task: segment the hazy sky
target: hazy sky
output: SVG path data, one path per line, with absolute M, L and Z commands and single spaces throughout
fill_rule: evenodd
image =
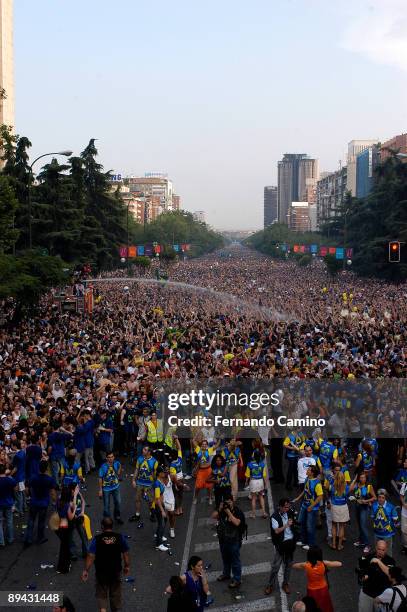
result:
M 205 210 L 208 222 L 220 229 L 260 228 L 263 220 L 263 186 L 276 184 L 277 162 L 285 152 L 305 152 L 320 159 L 320 170 L 334 170 L 344 157 L 347 142 L 354 138 L 385 138 L 407 131 L 407 0 L 208 0 L 197 2 L 182 0 L 15 0 L 16 131 L 33 140 L 32 155 L 69 147 L 78 154 L 92 137 L 97 138 L 101 164 L 125 175 L 164 170 L 171 176 L 186 210 Z

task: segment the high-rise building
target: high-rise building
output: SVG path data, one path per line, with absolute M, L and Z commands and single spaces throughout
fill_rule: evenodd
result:
M 376 144 L 367 148 L 356 156 L 356 198 L 365 198 L 370 192 L 374 183 L 374 171 L 380 162 L 380 148 Z
M 181 198 L 180 196 L 173 193 L 172 199 L 173 209 L 177 211 L 180 210 Z
M 356 174 L 357 156 L 366 149 L 378 143 L 378 139 L 374 140 L 353 140 L 348 143 L 347 166 L 347 189 L 351 194 L 354 198 L 356 195 L 356 182 L 357 184 Z
M 310 194 L 317 183 L 319 176 L 318 160 L 309 157 L 305 154 L 285 154 L 282 160 L 278 162 L 278 221 L 287 224 L 291 206 L 293 202 L 307 202 Z
M 335 216 L 343 203 L 347 193 L 347 167 L 345 166 L 338 171 L 331 173 L 321 173 L 321 179 L 317 182 L 316 201 L 316 209 L 317 217 L 316 221 L 317 229 L 321 229 L 322 225 L 331 218 Z
M 407 154 L 407 133 L 403 133 L 405 134 L 398 135 L 392 138 L 381 144 L 381 162 L 384 162 L 391 155 L 391 151 L 396 151 L 403 154 Z
M 278 218 L 278 188 L 275 186 L 264 186 L 264 228 L 274 223 Z
M 0 124 L 3 124 L 14 127 L 15 123 L 14 96 L 14 72 L 13 49 L 13 0 L 0 0 L 0 86 L 2 97 L 0 100 Z

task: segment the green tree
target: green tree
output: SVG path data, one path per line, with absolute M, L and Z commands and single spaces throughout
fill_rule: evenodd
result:
M 103 172 L 103 166 L 95 160 L 98 154 L 95 144 L 95 139 L 91 139 L 88 145 L 80 155 L 83 162 L 84 174 L 83 178 L 86 190 L 85 218 L 92 219 L 92 233 L 98 236 L 100 240 L 95 254 L 97 266 L 101 268 L 109 268 L 118 263 L 118 250 L 121 244 L 125 244 L 127 239 L 126 222 L 126 208 L 120 198 L 111 193 L 110 184 L 110 172 Z
M 12 249 L 13 249 L 18 237 L 18 231 L 15 227 L 15 217 L 18 206 L 18 202 L 13 189 L 7 176 L 0 175 L 0 255 L 3 255 Z
M 33 232 L 36 238 L 35 242 L 47 248 L 51 255 L 60 255 L 65 261 L 74 261 L 78 254 L 78 245 L 80 241 L 83 217 L 83 209 L 76 207 L 76 203 L 71 198 L 73 189 L 70 177 L 65 173 L 71 168 L 68 164 L 62 165 L 54 158 L 50 163 L 45 165 L 37 178 L 39 183 L 33 190 Z
M 18 322 L 24 314 L 33 310 L 37 304 L 43 292 L 51 287 L 62 286 L 68 282 L 68 276 L 66 272 L 66 264 L 59 258 L 39 255 L 33 252 L 28 252 L 22 256 L 0 255 L 0 299 L 14 298 L 16 305 L 14 319 L 14 323 Z
M 16 211 L 15 226 L 19 233 L 18 241 L 16 246 L 21 249 L 26 248 L 28 244 L 28 184 L 32 177 L 30 176 L 28 160 L 29 160 L 28 149 L 32 146 L 28 138 L 13 134 L 11 127 L 3 125 L 0 128 L 0 137 L 1 147 L 3 154 L 1 158 L 4 163 L 2 174 L 8 176 L 18 202 L 18 207 Z

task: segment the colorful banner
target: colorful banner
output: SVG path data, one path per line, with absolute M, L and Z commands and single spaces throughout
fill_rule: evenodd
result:
M 281 246 L 282 251 L 285 252 L 287 251 L 287 246 L 284 242 Z
M 155 254 L 159 254 L 161 251 L 161 246 L 157 244 L 155 244 L 153 248 Z
M 328 252 L 331 255 L 336 255 L 336 247 L 329 247 Z
M 345 259 L 344 258 L 344 248 L 336 248 L 336 259 L 341 260 Z
M 318 245 L 314 244 L 310 245 L 310 252 L 313 254 L 317 254 L 318 252 Z
M 119 252 L 121 258 L 127 258 L 127 247 L 120 247 Z
M 328 247 L 324 246 L 321 246 L 320 249 L 320 255 L 321 257 L 325 257 L 328 253 Z
M 174 244 L 173 246 L 173 250 L 178 253 L 180 250 L 180 245 L 178 244 Z
M 298 253 L 300 249 L 299 245 L 294 245 L 293 247 L 293 251 L 296 253 Z
M 346 251 L 346 257 L 348 258 L 352 258 L 353 256 L 353 248 L 347 248 Z
M 138 245 L 137 248 L 137 252 L 138 256 L 144 256 L 145 252 L 145 250 L 144 245 Z
M 129 258 L 133 258 L 137 256 L 137 247 L 135 246 L 130 246 L 128 250 L 128 256 Z
M 152 245 L 146 245 L 145 248 L 145 255 L 148 256 L 152 256 L 153 252 L 152 247 Z

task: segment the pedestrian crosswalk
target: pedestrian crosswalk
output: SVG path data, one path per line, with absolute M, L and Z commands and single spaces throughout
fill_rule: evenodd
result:
M 247 602 L 245 602 L 223 606 L 219 607 L 211 608 L 211 612 L 259 612 L 266 611 L 277 610 L 276 606 L 276 602 L 274 597 L 269 597 Z
M 189 557 L 194 554 L 202 557 L 211 593 L 216 601 L 210 607 L 211 612 L 237 612 L 266 611 L 277 610 L 281 612 L 287 612 L 287 599 L 283 597 L 278 589 L 269 597 L 264 597 L 264 590 L 270 574 L 273 551 L 269 528 L 269 520 L 263 520 L 261 509 L 257 507 L 255 519 L 250 518 L 252 512 L 248 490 L 238 490 L 237 506 L 244 512 L 248 528 L 248 537 L 243 539 L 241 551 L 242 569 L 242 586 L 237 589 L 228 589 L 228 583 L 221 583 L 216 580 L 222 572 L 223 566 L 215 527 L 216 521 L 211 517 L 214 507 L 208 505 L 208 497 L 201 497 L 199 505 L 192 505 L 187 531 L 183 558 L 182 571 L 185 571 Z M 271 493 L 267 492 L 266 496 L 269 514 L 274 511 Z
M 242 565 L 242 576 L 248 576 L 266 573 L 269 573 L 271 570 L 271 562 L 262 562 L 257 564 L 247 565 Z M 211 571 L 206 573 L 208 582 L 214 582 L 219 575 L 219 571 Z
M 242 540 L 242 545 L 249 545 L 267 541 L 269 535 L 266 531 L 258 534 L 250 535 Z M 201 553 L 219 549 L 219 545 L 217 540 L 212 542 L 199 543 L 195 545 L 194 550 L 195 553 Z

